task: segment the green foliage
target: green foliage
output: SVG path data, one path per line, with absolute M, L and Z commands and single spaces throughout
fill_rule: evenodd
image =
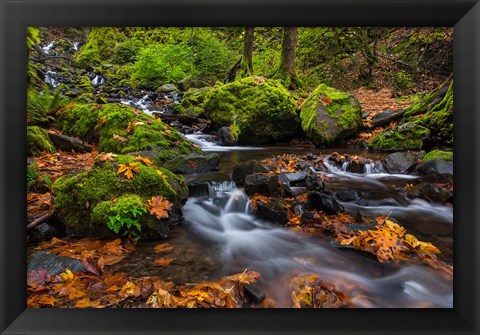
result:
M 144 46 L 141 40 L 133 39 L 129 39 L 124 42 L 120 43 L 116 45 L 113 51 L 112 57 L 112 61 L 116 64 L 126 64 L 135 61 L 139 52 Z
M 107 227 L 118 235 L 127 236 L 138 240 L 142 228 L 139 217 L 147 213 L 147 208 L 143 205 L 142 200 L 138 195 L 123 195 L 114 202 L 110 201 L 106 203 L 110 205 L 108 218 Z M 92 211 L 92 216 L 99 215 L 97 212 L 104 207 L 99 205 Z
M 298 123 L 298 118 L 296 114 L 296 103 L 285 88 L 278 81 L 266 79 L 262 77 L 248 77 L 228 84 L 216 86 L 214 90 L 208 94 L 204 102 L 205 112 L 216 127 L 236 125 L 240 131 L 239 141 L 246 143 L 266 143 L 280 140 L 292 135 L 296 130 Z
M 55 148 L 49 137 L 47 132 L 43 129 L 37 126 L 27 126 L 27 155 L 35 155 L 39 154 L 43 151 L 50 153 L 56 152 Z
M 58 88 L 52 92 L 45 84 L 41 93 L 32 88 L 27 89 L 27 123 L 33 125 L 48 126 L 54 119 L 53 117 L 55 112 L 67 104 L 67 99 L 60 94 L 60 89 Z
M 92 27 L 89 33 L 86 42 L 76 54 L 74 60 L 76 65 L 82 68 L 88 69 L 92 69 L 111 57 L 118 43 L 123 42 L 126 38 L 119 28 L 115 27 Z
M 181 45 L 155 45 L 146 48 L 141 51 L 138 57 L 138 61 L 134 64 L 132 80 L 137 86 L 151 88 L 155 88 L 159 86 L 164 82 L 177 81 L 187 76 L 191 67 L 189 62 L 190 52 Z
M 35 46 L 40 43 L 40 32 L 38 28 L 32 27 L 27 27 L 26 35 L 27 49 L 27 60 L 29 59 L 32 51 Z M 29 60 L 27 63 L 27 82 L 28 86 L 33 85 L 35 82 L 39 82 L 40 80 L 37 73 L 37 65 Z
M 33 161 L 33 163 L 27 166 L 27 192 L 32 191 L 36 191 L 38 192 L 45 188 L 49 189 L 52 184 L 52 176 L 46 172 L 40 171 L 37 163 Z
M 332 143 L 354 133 L 361 125 L 361 109 L 359 104 L 355 97 L 350 93 L 337 90 L 324 84 L 322 84 L 313 91 L 301 105 L 300 119 L 301 119 L 302 128 L 311 141 L 320 145 Z
M 397 92 L 408 92 L 413 88 L 415 84 L 413 79 L 411 76 L 404 72 L 396 72 L 394 78 L 394 87 Z

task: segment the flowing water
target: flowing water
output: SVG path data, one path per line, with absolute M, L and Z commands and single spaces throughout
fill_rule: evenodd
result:
M 378 262 L 372 255 L 350 249 L 339 249 L 326 240 L 286 230 L 282 227 L 273 223 L 260 220 L 251 214 L 247 195 L 232 182 L 211 184 L 208 193 L 188 200 L 183 209 L 185 223 L 173 228 L 169 243 L 176 247 L 168 256 L 176 260 L 162 270 L 139 265 L 156 256 L 151 250 L 155 242 L 143 242 L 139 244 L 139 250 L 130 256 L 128 261 L 142 275 L 160 275 L 179 284 L 192 284 L 207 280 L 212 280 L 248 269 L 260 272 L 262 277 L 260 284 L 263 290 L 276 301 L 278 307 L 291 307 L 289 283 L 293 276 L 304 274 L 316 274 L 323 280 L 333 283 L 337 289 L 353 297 L 353 304 L 358 307 L 453 307 L 453 289 L 451 276 L 420 263 L 387 264 Z M 332 181 L 329 185 L 331 191 L 342 190 L 354 190 L 363 194 L 359 200 L 341 203 L 349 213 L 373 214 L 380 213 L 394 217 L 412 234 L 423 240 L 433 243 L 442 250 L 441 259 L 451 264 L 453 245 L 453 208 L 430 203 L 418 199 L 410 200 L 395 190 L 395 185 L 404 185 L 418 177 L 410 175 L 384 173 L 378 156 L 351 149 L 339 149 L 321 150 L 298 147 L 279 147 L 259 148 L 237 147 L 232 150 L 221 146 L 220 172 L 231 173 L 233 165 L 251 159 L 263 159 L 286 153 L 301 155 L 311 151 L 316 155 L 326 155 L 324 161 L 328 171 L 322 173 L 329 176 Z M 330 164 L 327 158 L 332 151 L 369 156 L 373 162 L 366 165 L 363 174 L 351 173 L 347 164 L 340 167 Z M 197 134 L 186 136 L 207 151 L 216 151 L 216 146 L 207 135 Z

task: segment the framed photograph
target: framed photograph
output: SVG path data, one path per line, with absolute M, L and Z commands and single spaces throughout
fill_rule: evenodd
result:
M 239 334 L 388 333 L 479 334 L 479 180 L 480 4 L 476 1 L 262 1 L 43 1 L 28 2 L 0 0 L 1 12 L 1 184 L 1 260 L 0 329 L 2 334 L 82 333 Z

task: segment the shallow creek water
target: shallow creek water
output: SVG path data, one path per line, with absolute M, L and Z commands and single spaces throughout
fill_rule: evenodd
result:
M 248 199 L 243 191 L 232 182 L 215 185 L 202 197 L 190 198 L 183 208 L 185 223 L 172 228 L 172 233 L 166 242 L 174 246 L 173 250 L 161 255 L 175 260 L 168 266 L 159 270 L 152 261 L 159 256 L 153 250 L 154 245 L 166 241 L 150 241 L 140 242 L 135 251 L 118 264 L 112 270 L 124 271 L 133 276 L 158 275 L 179 285 L 191 285 L 208 280 L 214 280 L 222 276 L 241 272 L 246 269 L 258 271 L 263 276 L 260 284 L 269 296 L 276 300 L 278 307 L 288 307 L 290 294 L 288 283 L 293 276 L 304 273 L 316 274 L 324 280 L 334 283 L 338 289 L 352 296 L 362 297 L 352 301 L 359 307 L 453 307 L 453 291 L 452 278 L 422 264 L 381 264 L 371 255 L 349 249 L 338 249 L 327 241 L 287 230 L 273 223 L 262 221 L 250 214 Z M 433 204 L 420 200 L 409 200 L 394 191 L 391 185 L 404 185 L 415 176 L 404 175 L 387 175 L 373 165 L 363 174 L 356 174 L 331 166 L 328 173 L 338 181 L 332 185 L 338 189 L 352 189 L 362 191 L 369 195 L 357 202 L 342 203 L 349 213 L 381 213 L 395 218 L 412 234 L 439 247 L 442 252 L 439 258 L 451 264 L 453 245 L 453 208 Z M 221 172 L 231 173 L 232 167 L 240 162 L 252 159 L 262 160 L 281 154 L 304 154 L 311 151 L 314 155 L 329 155 L 334 151 L 344 154 L 364 156 L 377 160 L 381 157 L 353 149 L 316 149 L 300 147 L 230 148 L 220 147 L 221 162 L 219 167 Z M 215 145 L 208 144 L 205 151 L 217 151 Z

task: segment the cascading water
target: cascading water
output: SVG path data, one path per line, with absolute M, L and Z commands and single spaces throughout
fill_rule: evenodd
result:
M 258 219 L 250 213 L 248 198 L 242 189 L 235 188 L 234 183 L 211 188 L 209 196 L 189 199 L 183 210 L 187 228 L 193 235 L 217 245 L 221 251 L 219 257 L 224 266 L 223 271 L 226 275 L 247 269 L 260 272 L 262 276 L 261 286 L 279 303 L 279 307 L 290 307 L 288 283 L 293 276 L 300 274 L 316 274 L 323 280 L 333 283 L 337 288 L 353 297 L 353 304 L 359 307 L 453 307 L 452 279 L 439 271 L 422 264 L 404 264 L 399 267 L 392 265 L 378 263 L 375 259 L 335 248 L 326 242 L 283 229 L 270 223 Z
M 203 151 L 207 152 L 210 151 L 220 152 L 236 150 L 238 151 L 243 150 L 260 150 L 263 148 L 259 147 L 235 146 L 221 146 L 216 143 L 214 136 L 205 134 L 200 132 L 196 132 L 198 133 L 184 135 L 184 137 L 193 143 L 201 147 Z

